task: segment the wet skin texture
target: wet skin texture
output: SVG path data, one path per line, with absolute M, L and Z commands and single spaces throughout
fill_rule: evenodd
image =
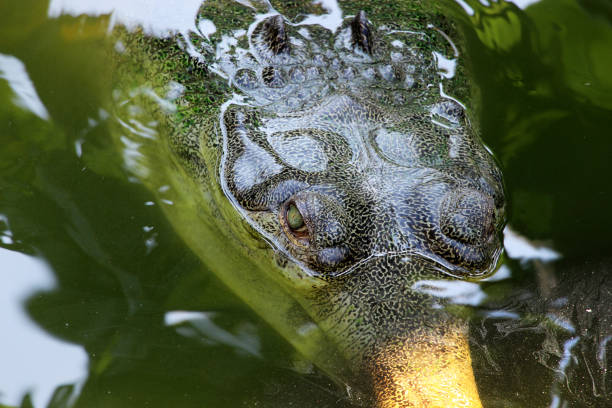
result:
M 443 394 L 452 395 L 457 406 L 480 406 L 473 384 L 464 323 L 442 310 L 443 302 L 430 294 L 429 281 L 480 277 L 490 271 L 501 251 L 500 232 L 505 223 L 503 182 L 500 171 L 471 126 L 462 105 L 443 93 L 437 55 L 431 51 L 431 41 L 438 33 L 401 32 L 373 25 L 363 12 L 347 19 L 335 34 L 319 26 L 293 26 L 280 15 L 270 15 L 253 23 L 248 30 L 248 48 L 230 47 L 220 54 L 215 68 L 231 82 L 239 95 L 224 105 L 221 116 L 224 147 L 219 176 L 225 193 L 247 220 L 277 250 L 291 260 L 286 268 L 313 276 L 320 281 L 300 301 L 350 361 L 359 387 L 372 390 L 380 407 L 444 406 Z M 428 366 L 434 379 L 421 379 L 416 359 Z

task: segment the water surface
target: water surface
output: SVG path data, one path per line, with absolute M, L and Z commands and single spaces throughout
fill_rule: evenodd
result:
M 0 5 L 0 269 L 0 405 L 30 407 L 132 407 L 341 406 L 349 406 L 345 392 L 305 361 L 273 330 L 221 284 L 178 237 L 162 212 L 163 205 L 173 205 L 145 188 L 133 171 L 139 150 L 127 142 L 121 151 L 110 140 L 118 125 L 117 91 L 112 89 L 110 50 L 122 46 L 109 39 L 111 28 L 121 24 L 133 29 L 141 25 L 148 35 L 208 36 L 214 28 L 195 19 L 201 2 L 105 2 L 24 0 Z M 544 297 L 558 288 L 587 313 L 605 313 L 588 295 L 589 285 L 564 288 L 564 282 L 600 282 L 594 277 L 609 276 L 612 189 L 609 132 L 612 122 L 612 11 L 606 0 L 546 0 L 505 2 L 463 1 L 441 3 L 465 34 L 464 59 L 475 81 L 474 109 L 486 143 L 502 163 L 511 205 L 503 265 L 491 280 L 447 293 L 453 301 L 473 308 L 473 353 L 484 406 L 604 406 L 610 403 L 611 375 L 600 377 L 593 368 L 611 366 L 612 348 L 604 331 L 594 357 L 586 356 L 581 342 L 588 334 L 577 332 L 576 322 L 540 318 Z M 333 29 L 346 5 L 326 1 L 318 21 Z M 155 125 L 141 116 L 135 131 L 154 136 Z M 146 83 L 135 79 L 134 89 L 146 90 Z M 198 49 L 186 47 L 185 52 L 197 58 Z

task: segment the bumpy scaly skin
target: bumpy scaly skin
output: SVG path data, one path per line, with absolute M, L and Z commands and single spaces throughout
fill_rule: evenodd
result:
M 504 199 L 501 176 L 491 157 L 471 130 L 460 105 L 452 99 L 440 96 L 439 80 L 434 59 L 421 51 L 422 34 L 394 32 L 390 30 L 375 32 L 361 12 L 334 36 L 320 27 L 306 26 L 289 36 L 290 26 L 277 14 L 254 24 L 249 30 L 251 50 L 230 50 L 220 58 L 218 67 L 246 97 L 229 104 L 223 115 L 226 147 L 221 170 L 227 193 L 274 245 L 310 270 L 310 274 L 330 276 L 342 274 L 364 259 L 389 253 L 416 253 L 435 260 L 459 275 L 476 275 L 488 270 L 499 249 L 498 232 L 503 222 Z M 310 238 L 308 245 L 296 245 L 278 222 L 262 225 L 261 216 L 250 213 L 264 211 L 274 218 L 281 218 L 288 204 L 295 204 L 305 216 Z M 276 223 L 275 231 L 266 229 Z
M 169 118 L 171 144 L 178 160 L 198 184 L 193 191 L 176 167 L 166 170 L 183 206 L 168 207 L 185 239 L 219 276 L 276 328 L 330 374 L 355 388 L 372 392 L 379 407 L 434 406 L 479 406 L 463 322 L 445 312 L 443 300 L 432 295 L 439 280 L 482 276 L 495 263 L 500 246 L 499 234 L 504 222 L 504 195 L 500 172 L 471 127 L 461 105 L 440 93 L 458 79 L 442 80 L 436 59 L 451 47 L 436 29 L 424 30 L 423 14 L 402 15 L 401 20 L 420 26 L 418 33 L 372 24 L 363 12 L 347 19 L 335 33 L 317 25 L 295 25 L 273 11 L 252 21 L 253 10 L 221 0 L 203 3 L 202 18 L 213 18 L 218 31 L 205 46 L 207 63 L 193 66 L 181 50 L 162 41 L 145 39 L 153 65 L 147 59 L 133 63 L 146 72 L 179 61 L 177 67 L 153 73 L 164 85 L 171 79 L 187 86 L 185 94 L 177 101 L 178 112 Z M 259 245 L 257 264 L 235 263 L 241 267 L 228 271 L 209 247 L 217 242 L 202 243 L 201 232 L 224 234 L 236 240 L 245 239 L 235 228 L 235 218 L 216 182 L 220 181 L 227 197 L 263 240 L 234 247 L 251 254 L 249 245 Z M 300 331 L 312 322 L 325 334 L 309 343 Z M 408 2 L 371 3 L 372 8 L 409 10 Z M 268 303 L 288 308 L 273 316 Z M 125 37 L 126 47 L 142 48 Z M 308 317 L 293 318 L 298 308 Z M 189 213 L 203 205 L 203 215 Z M 223 220 L 216 231 L 212 218 Z M 316 349 L 318 344 L 326 344 L 331 350 Z M 293 17 L 306 11 L 288 10 Z M 273 252 L 285 253 L 280 257 L 267 256 Z M 265 299 L 262 290 L 277 299 Z M 234 240 L 219 240 L 218 247 Z
M 500 248 L 499 234 L 504 224 L 504 195 L 501 173 L 468 122 L 461 105 L 443 93 L 436 61 L 442 56 L 426 50 L 437 33 L 414 33 L 373 26 L 362 11 L 346 21 L 335 34 L 318 26 L 293 26 L 278 14 L 257 19 L 237 45 L 218 48 L 214 69 L 226 77 L 240 95 L 224 105 L 221 116 L 224 149 L 220 170 L 224 191 L 253 227 L 304 271 L 324 281 L 300 300 L 354 365 L 353 369 L 375 387 L 380 407 L 404 406 L 433 385 L 420 379 L 413 359 L 433 354 L 453 355 L 449 360 L 438 359 L 440 373 L 457 364 L 455 383 L 442 386 L 440 393 L 421 399 L 423 406 L 444 406 L 448 401 L 435 401 L 446 392 L 454 395 L 456 407 L 478 405 L 463 325 L 440 310 L 438 300 L 418 289 L 423 280 L 482 276 L 495 264 Z M 289 226 L 286 213 L 298 209 L 305 225 L 297 231 Z M 469 383 L 473 389 L 462 391 L 460 385 Z

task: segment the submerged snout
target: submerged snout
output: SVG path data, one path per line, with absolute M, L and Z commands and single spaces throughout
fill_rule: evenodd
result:
M 482 406 L 472 368 L 468 337 L 468 322 L 447 308 L 447 300 L 433 291 L 417 290 L 420 281 L 441 280 L 454 281 L 444 267 L 431 259 L 405 253 L 390 253 L 369 259 L 357 265 L 350 273 L 337 277 L 316 294 L 316 301 L 326 305 L 335 305 L 322 309 L 318 320 L 328 336 L 338 342 L 340 349 L 356 366 L 357 379 L 368 378 L 366 387 L 373 392 L 376 408 L 397 408 L 420 407 L 426 408 L 457 407 L 476 408 Z
M 387 286 L 386 298 L 368 299 L 369 303 L 378 301 L 378 306 L 388 306 L 378 318 L 370 321 L 377 333 L 372 355 L 366 352 L 367 367 L 370 371 L 377 408 L 458 408 L 482 408 L 473 371 L 468 338 L 468 322 L 446 310 L 444 298 L 415 289 L 416 284 L 429 278 L 446 280 L 440 266 L 416 256 L 409 258 L 390 255 L 383 260 L 372 262 L 368 271 L 373 274 L 382 267 L 387 267 L 396 277 L 395 281 Z

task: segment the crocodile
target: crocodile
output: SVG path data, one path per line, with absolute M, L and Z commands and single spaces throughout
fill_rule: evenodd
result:
M 177 40 L 183 56 L 190 53 L 188 72 L 170 78 L 178 91 L 165 115 L 168 136 L 167 151 L 155 144 L 134 172 L 169 204 L 163 208 L 185 241 L 215 274 L 307 358 L 340 384 L 346 385 L 354 404 L 384 408 L 415 406 L 440 407 L 481 407 L 471 363 L 466 321 L 437 294 L 446 283 L 483 278 L 495 269 L 501 250 L 501 232 L 506 222 L 504 185 L 498 165 L 482 141 L 465 105 L 450 94 L 460 79 L 456 46 L 445 32 L 422 13 L 401 16 L 405 21 L 381 23 L 361 9 L 345 17 L 333 28 L 294 12 L 282 13 L 270 6 L 219 2 L 205 2 L 200 11 L 203 41 Z M 128 35 L 122 39 L 121 49 L 132 46 Z M 159 44 L 151 39 L 150 48 L 159 56 Z M 171 163 L 159 159 L 170 153 Z M 222 22 L 212 18 L 225 12 Z M 172 190 L 172 202 L 163 194 Z M 187 81 L 185 75 L 200 79 Z

